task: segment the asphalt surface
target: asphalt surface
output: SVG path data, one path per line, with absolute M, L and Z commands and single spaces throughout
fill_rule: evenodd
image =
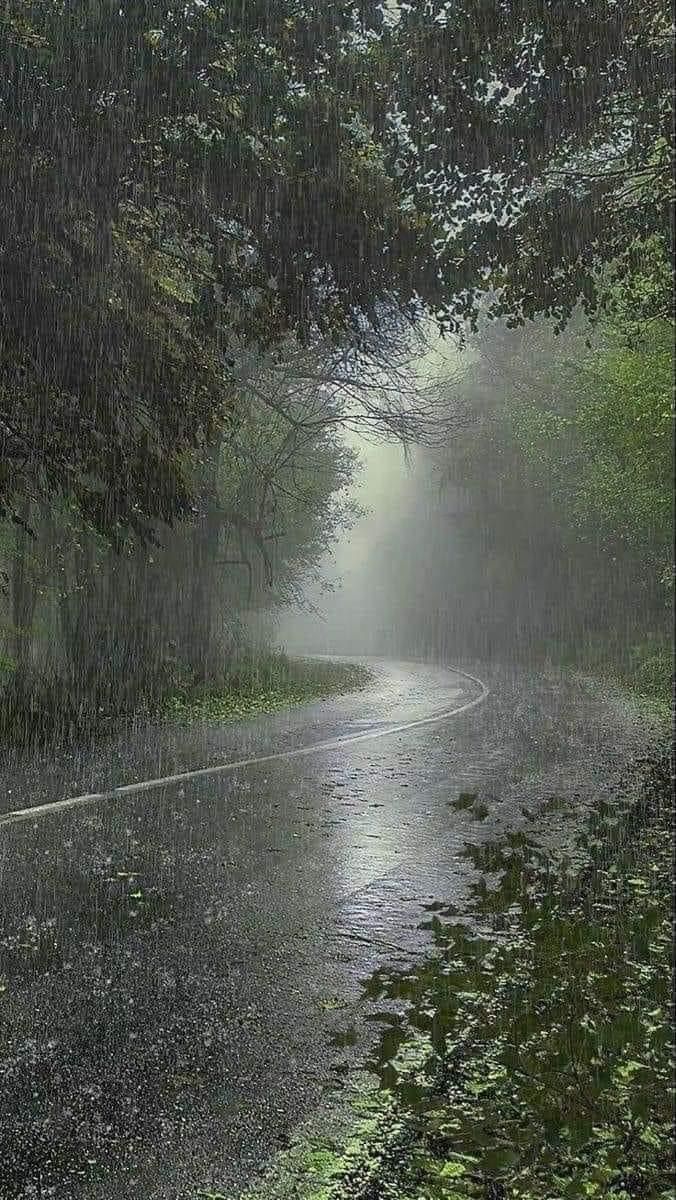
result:
M 365 1046 L 336 1050 L 331 1034 L 363 1017 L 362 980 L 383 961 L 409 961 L 425 948 L 419 926 L 427 905 L 466 893 L 470 872 L 462 847 L 523 821 L 517 760 L 552 761 L 551 730 L 561 726 L 578 762 L 584 750 L 597 772 L 618 750 L 619 708 L 601 695 L 564 697 L 556 686 L 535 697 L 523 680 L 500 681 L 483 703 L 480 685 L 444 667 L 376 661 L 373 689 L 236 727 L 131 729 L 115 741 L 62 758 L 9 763 L 3 773 L 5 813 L 132 783 L 260 755 L 281 757 L 62 809 L 41 810 L 0 826 L 0 1198 L 54 1197 L 64 1200 L 186 1200 L 209 1188 L 235 1198 Z M 489 817 L 474 829 L 451 802 L 467 789 L 495 799 Z M 307 754 L 284 757 L 286 752 L 359 735 Z

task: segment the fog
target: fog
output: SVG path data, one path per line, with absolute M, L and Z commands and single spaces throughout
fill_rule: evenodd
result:
M 670 778 L 667 715 L 673 691 L 674 21 L 666 0 L 180 0 L 1 0 L 0 34 L 0 1200 L 368 1200 L 443 1197 L 666 1199 L 672 1161 Z
M 457 341 L 444 339 L 429 326 L 423 326 L 415 353 L 406 366 L 414 404 L 417 393 L 437 396 L 439 431 L 430 437 L 430 445 L 371 435 L 360 430 L 344 429 L 343 442 L 357 455 L 358 467 L 349 487 L 349 500 L 361 510 L 351 527 L 342 531 L 311 574 L 299 582 L 304 604 L 279 610 L 274 619 L 276 640 L 291 652 L 382 655 L 443 656 L 449 648 L 449 617 L 459 581 L 455 576 L 454 552 L 457 540 L 452 518 L 455 489 L 443 483 L 439 470 L 440 444 L 454 425 L 453 405 L 443 399 L 443 381 L 458 381 L 476 357 L 471 350 L 460 351 Z
M 317 567 L 319 580 L 306 580 L 303 585 L 305 607 L 301 609 L 286 609 L 278 614 L 277 638 L 291 652 L 386 654 L 396 646 L 396 632 L 393 626 L 394 598 L 401 587 L 401 557 L 405 535 L 417 500 L 416 451 L 407 452 L 397 443 L 369 441 L 358 434 L 348 434 L 344 438 L 359 455 L 360 468 L 350 489 L 351 499 L 364 510 L 350 530 L 344 532 L 334 547 L 324 555 Z M 386 553 L 386 548 L 394 548 L 394 552 Z
M 303 607 L 278 611 L 276 638 L 292 652 L 393 654 L 453 661 L 484 659 L 553 664 L 568 661 L 611 669 L 641 670 L 642 661 L 668 660 L 671 607 L 669 568 L 672 508 L 661 481 L 669 478 L 670 439 L 647 442 L 648 456 L 633 440 L 646 418 L 637 409 L 636 384 L 619 379 L 612 340 L 580 318 L 562 336 L 540 321 L 521 333 L 498 325 L 486 328 L 465 348 L 436 339 L 411 363 L 417 388 L 437 394 L 441 435 L 417 446 L 345 432 L 344 438 L 361 462 L 348 493 L 365 510 L 351 528 L 338 530 L 336 542 L 318 563 L 317 578 L 302 580 Z M 646 370 L 641 352 L 628 352 L 627 370 Z M 666 388 L 668 374 L 653 379 Z

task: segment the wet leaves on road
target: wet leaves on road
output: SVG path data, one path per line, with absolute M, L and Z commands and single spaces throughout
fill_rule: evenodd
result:
M 449 802 L 450 806 L 459 811 L 471 808 L 478 797 L 476 793 L 461 792 L 455 800 Z
M 332 997 L 318 998 L 316 1002 L 318 1006 L 322 1011 L 327 1012 L 339 1010 L 345 1008 L 347 1005 L 347 1001 L 338 997 Z

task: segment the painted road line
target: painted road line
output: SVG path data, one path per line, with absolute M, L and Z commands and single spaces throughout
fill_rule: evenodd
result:
M 0 814 L 0 826 L 37 819 L 67 810 L 92 804 L 124 798 L 129 795 L 150 791 L 195 779 L 204 778 L 261 764 L 287 759 L 302 757 L 339 748 L 356 743 L 370 741 L 440 722 L 473 709 L 485 701 L 489 694 L 489 689 L 481 680 L 465 672 L 453 670 L 453 673 L 470 680 L 481 688 L 480 696 L 460 706 L 426 717 L 381 729 L 346 735 L 305 746 L 267 755 L 232 761 L 165 776 L 118 786 L 106 791 L 88 793 Z

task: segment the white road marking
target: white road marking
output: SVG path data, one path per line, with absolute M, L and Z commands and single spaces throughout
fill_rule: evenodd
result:
M 307 746 L 262 756 L 228 762 L 148 780 L 122 785 L 106 791 L 88 793 L 26 808 L 14 810 L 0 815 L 0 827 L 50 815 L 58 812 L 103 801 L 118 799 L 137 792 L 145 792 L 190 780 L 219 774 L 255 765 L 291 758 L 306 756 L 359 742 L 373 740 L 439 722 L 472 709 L 484 702 L 490 693 L 483 681 L 465 672 L 449 668 L 455 674 L 470 680 L 481 688 L 481 695 L 463 705 L 426 717 L 389 727 L 330 739 Z

